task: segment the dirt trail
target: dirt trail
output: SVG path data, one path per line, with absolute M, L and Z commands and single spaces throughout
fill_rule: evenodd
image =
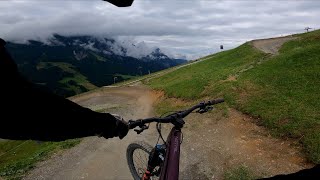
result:
M 129 144 L 136 140 L 143 140 L 154 144 L 157 137 L 151 130 L 142 135 L 138 135 L 133 132 L 129 132 L 128 136 L 121 141 L 117 138 L 107 140 L 103 138 L 93 137 L 86 138 L 77 146 L 62 153 L 55 154 L 53 157 L 46 161 L 39 163 L 35 169 L 27 176 L 23 179 L 55 179 L 59 180 L 82 179 L 88 179 L 92 180 L 99 179 L 132 179 L 126 161 L 126 149 Z M 124 87 L 122 88 L 106 88 L 100 91 L 86 94 L 73 99 L 73 101 L 81 105 L 95 109 L 100 111 L 104 110 L 108 112 L 120 114 L 126 119 L 146 118 L 153 115 L 152 106 L 155 98 L 149 90 L 143 87 Z
M 313 167 L 306 160 L 301 152 L 301 148 L 293 141 L 289 140 L 284 140 L 271 137 L 267 130 L 262 127 L 256 125 L 251 118 L 233 109 L 229 109 L 226 117 L 220 112 L 214 112 L 202 115 L 194 114 L 186 119 L 186 127 L 184 130 L 184 139 L 182 155 L 182 161 L 186 161 L 189 163 L 182 163 L 184 170 L 182 175 L 182 179 L 223 179 L 226 170 L 234 168 L 245 167 L 252 172 L 255 177 L 268 177 L 280 174 L 286 174 L 296 172 L 302 169 Z
M 201 115 L 197 114 L 193 114 L 186 119 L 186 124 L 183 130 L 184 136 L 181 152 L 181 172 L 180 179 L 223 179 L 224 172 L 228 169 L 242 166 L 246 166 L 258 176 L 262 177 L 266 177 L 278 174 L 283 174 L 295 172 L 312 166 L 306 162 L 301 153 L 301 149 L 293 142 L 289 140 L 286 141 L 273 138 L 268 134 L 268 131 L 252 122 L 251 118 L 229 108 L 228 117 L 224 117 L 221 111 L 215 111 L 211 113 Z M 36 168 L 27 175 L 24 179 L 55 179 L 59 180 L 70 179 L 115 179 L 128 180 L 132 178 L 126 163 L 125 154 L 127 145 L 136 140 L 142 140 L 154 145 L 157 138 L 157 134 L 154 128 L 151 128 L 141 135 L 137 135 L 132 131 L 124 140 L 112 139 L 106 140 L 102 138 L 94 137 L 85 138 L 79 145 L 62 153 L 58 153 L 48 160 L 38 164 Z M 96 110 L 109 112 L 123 115 L 126 119 L 137 118 L 145 118 L 153 115 L 152 105 L 159 95 L 155 94 L 143 86 L 133 87 L 107 88 L 74 98 L 73 101 Z M 169 128 L 164 129 L 163 135 L 167 135 Z
M 194 114 L 190 116 L 186 119 L 186 124 L 183 130 L 184 136 L 181 152 L 181 172 L 180 179 L 223 179 L 225 171 L 231 168 L 236 168 L 240 166 L 244 166 L 251 170 L 257 177 L 267 177 L 279 174 L 285 174 L 295 172 L 299 170 L 311 167 L 306 161 L 300 147 L 293 141 L 273 138 L 269 135 L 267 130 L 262 127 L 256 125 L 251 118 L 233 109 L 229 109 L 227 117 L 224 117 L 222 113 L 216 112 L 202 115 Z M 24 179 L 55 179 L 59 180 L 70 179 L 88 179 L 92 180 L 109 179 L 118 179 L 123 180 L 132 179 L 126 162 L 125 155 L 127 146 L 132 142 L 138 140 L 146 141 L 153 145 L 156 141 L 157 137 L 156 131 L 152 128 L 141 135 L 138 135 L 131 131 L 124 140 L 93 137 L 85 138 L 79 145 L 66 151 L 57 153 L 47 160 L 38 164 L 36 168 L 27 175 Z M 134 119 L 150 117 L 154 115 L 152 106 L 158 96 L 146 87 L 142 87 L 138 82 L 131 82 L 131 87 L 124 87 L 104 88 L 101 90 L 91 92 L 72 98 L 74 102 L 100 112 L 107 112 L 120 114 L 126 119 Z M 259 40 L 252 41 L 253 46 L 265 52 L 276 55 L 280 47 L 287 41 L 294 39 L 294 37 L 279 38 Z M 164 135 L 168 134 L 169 127 L 164 130 Z
M 286 42 L 290 40 L 296 39 L 296 37 L 286 36 L 287 37 L 272 38 L 268 39 L 254 40 L 252 42 L 253 46 L 262 51 L 266 53 L 274 54 L 274 55 L 278 54 L 278 51 L 282 45 Z

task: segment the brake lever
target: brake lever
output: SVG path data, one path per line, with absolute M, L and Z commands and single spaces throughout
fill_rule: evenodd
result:
M 212 106 L 207 106 L 203 108 L 201 108 L 195 112 L 202 114 L 205 113 L 214 109 L 214 107 Z
M 144 126 L 140 126 L 139 125 L 140 129 L 134 129 L 135 133 L 136 131 L 138 135 L 139 134 L 143 132 L 145 130 L 149 128 L 149 126 L 143 125 Z
M 207 111 L 211 111 L 215 108 L 212 106 L 208 106 L 207 109 Z

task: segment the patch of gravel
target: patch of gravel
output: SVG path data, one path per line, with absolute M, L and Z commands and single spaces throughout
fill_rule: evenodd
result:
M 233 109 L 229 109 L 228 117 L 224 117 L 220 114 L 215 112 L 201 115 L 197 114 L 192 115 L 186 119 L 186 128 L 183 129 L 184 135 L 184 141 L 182 145 L 182 177 L 187 179 L 194 176 L 197 179 L 218 179 L 223 179 L 224 174 L 227 169 L 243 166 L 247 167 L 259 177 L 265 177 L 296 172 L 302 169 L 313 167 L 313 164 L 309 164 L 303 154 L 300 146 L 294 141 L 275 138 L 271 136 L 265 128 L 256 125 L 253 119 Z
M 256 125 L 253 119 L 233 109 L 229 109 L 228 117 L 224 117 L 222 112 L 216 111 L 205 114 L 192 114 L 186 118 L 186 122 L 185 126 L 182 130 L 183 134 L 183 142 L 181 147 L 180 174 L 180 179 L 199 179 L 203 180 L 216 179 L 222 179 L 226 170 L 241 166 L 247 167 L 259 177 L 264 177 L 295 172 L 299 170 L 311 167 L 314 164 L 308 164 L 305 159 L 298 144 L 293 141 L 274 138 L 269 135 L 268 130 Z M 92 137 L 85 138 L 80 144 L 73 148 L 66 151 L 57 153 L 51 158 L 46 161 L 39 163 L 36 168 L 27 175 L 24 179 L 55 179 L 59 180 L 70 179 L 133 179 L 128 168 L 125 155 L 127 146 L 134 141 L 145 141 L 154 146 L 158 137 L 153 123 L 149 130 L 140 135 L 132 131 L 121 141 L 117 138 L 105 140 L 104 138 Z M 153 110 L 152 106 L 155 101 L 162 94 L 150 92 L 146 87 L 123 87 L 119 88 L 107 88 L 98 92 L 89 93 L 72 100 L 84 106 L 105 107 L 109 107 L 107 104 L 121 108 L 111 108 L 112 113 L 121 114 L 126 119 L 136 119 L 149 117 L 153 115 Z M 163 136 L 166 137 L 172 125 L 163 125 Z
M 262 51 L 266 53 L 269 53 L 274 55 L 278 54 L 278 51 L 285 42 L 296 39 L 296 37 L 288 36 L 285 37 L 273 38 L 268 39 L 254 40 L 251 42 L 253 45 L 253 46 Z

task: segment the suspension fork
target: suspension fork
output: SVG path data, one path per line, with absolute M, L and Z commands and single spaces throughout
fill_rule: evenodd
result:
M 165 155 L 164 163 L 159 156 L 159 151 L 156 150 L 157 146 L 152 151 L 150 154 L 147 169 L 142 178 L 142 180 L 149 180 L 152 175 L 151 173 L 156 166 L 160 165 L 160 180 L 178 180 L 179 176 L 179 167 L 180 155 L 181 133 L 181 129 L 179 128 L 173 127 L 168 137 L 165 149 L 166 157 Z
M 161 170 L 161 165 L 163 164 L 165 153 L 166 155 L 166 145 L 164 144 L 157 144 L 152 150 L 149 156 L 148 164 L 146 172 L 144 174 L 142 179 L 145 180 L 149 180 L 151 176 L 155 175 L 155 173 L 153 172 L 156 167 L 159 166 L 159 168 L 157 172 L 156 171 L 157 175 L 159 175 Z

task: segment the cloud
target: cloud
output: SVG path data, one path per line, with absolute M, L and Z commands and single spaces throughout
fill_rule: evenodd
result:
M 118 8 L 108 3 L 98 0 L 82 1 L 24 0 L 15 1 L 11 0 L 0 1 L 0 37 L 14 41 L 24 41 L 28 39 L 44 40 L 56 33 L 64 35 L 84 35 L 107 36 L 132 39 L 133 38 L 137 41 L 143 41 L 153 46 L 160 47 L 177 56 L 185 55 L 190 59 L 219 51 L 220 43 L 228 49 L 252 39 L 276 36 L 299 32 L 303 32 L 304 27 L 308 26 L 319 29 L 320 2 L 315 0 L 303 1 L 214 1 L 206 0 L 202 1 L 184 0 L 136 0 L 131 8 Z

